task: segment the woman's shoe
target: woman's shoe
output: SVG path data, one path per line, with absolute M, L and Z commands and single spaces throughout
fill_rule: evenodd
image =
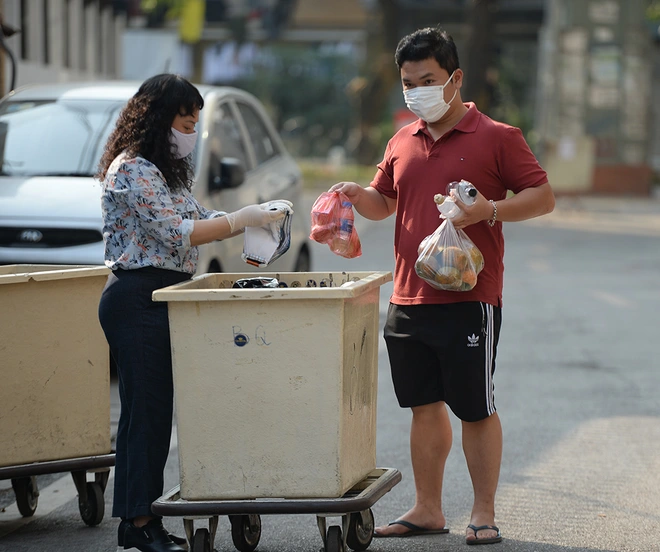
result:
M 117 552 L 123 552 L 124 548 L 124 531 L 126 531 L 126 526 L 131 522 L 126 519 L 122 519 L 119 523 L 119 527 L 117 531 Z M 185 550 L 188 550 L 188 539 L 174 535 L 171 533 L 167 533 L 173 543 L 178 545 Z
M 124 532 L 127 525 L 131 521 L 124 519 L 122 519 L 119 525 L 118 530 L 118 552 L 122 552 L 124 549 Z M 176 544 L 180 546 L 187 551 L 188 549 L 188 543 L 186 538 L 177 536 L 168 532 L 169 538 Z
M 186 550 L 188 550 L 188 543 L 186 538 L 177 536 L 171 533 L 168 533 L 169 538 L 176 544 L 180 546 Z
M 185 552 L 186 549 L 173 542 L 169 535 L 163 526 L 161 518 L 155 518 L 142 527 L 137 527 L 131 522 L 127 520 L 122 520 L 119 527 L 118 534 L 118 552 Z

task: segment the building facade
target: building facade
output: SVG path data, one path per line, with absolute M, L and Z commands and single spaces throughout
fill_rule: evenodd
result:
M 643 16 L 650 0 L 497 0 L 493 26 L 494 49 L 498 66 L 492 72 L 499 110 L 491 114 L 521 128 L 549 174 L 558 193 L 650 193 L 654 174 L 660 174 L 660 102 L 656 101 L 660 85 L 660 42 L 654 43 Z M 185 44 L 180 38 L 179 25 L 156 11 L 148 16 L 141 12 L 139 0 L 0 0 L 3 22 L 21 31 L 5 40 L 16 60 L 15 87 L 30 83 L 127 78 L 139 80 L 163 71 L 179 72 L 201 83 L 236 84 L 264 57 L 263 47 L 276 44 L 297 48 L 302 52 L 340 50 L 362 68 L 376 27 L 380 16 L 379 0 L 205 0 L 206 19 L 197 42 Z M 401 36 L 421 26 L 440 25 L 449 31 L 458 43 L 462 65 L 469 76 L 468 48 L 471 29 L 466 17 L 468 0 L 397 0 L 396 35 Z M 1 55 L 2 94 L 7 92 L 12 78 L 10 60 Z M 387 92 L 393 112 L 405 112 L 399 88 Z
M 653 118 L 659 115 L 653 107 L 658 90 L 653 81 L 653 59 L 657 48 L 644 18 L 648 0 L 547 0 L 546 22 L 541 39 L 541 53 L 539 60 L 537 111 L 537 131 L 542 139 L 541 156 L 556 190 L 564 192 L 617 193 L 647 195 L 651 192 L 654 142 Z
M 13 78 L 16 88 L 26 84 L 73 81 L 89 79 L 95 80 L 116 78 L 121 75 L 121 55 L 122 39 L 126 22 L 126 10 L 122 7 L 123 3 L 106 0 L 0 0 L 0 11 L 5 24 L 20 31 L 5 39 L 6 46 L 11 50 L 16 62 L 14 75 L 10 58 L 2 52 L 3 78 L 3 95 L 8 92 Z

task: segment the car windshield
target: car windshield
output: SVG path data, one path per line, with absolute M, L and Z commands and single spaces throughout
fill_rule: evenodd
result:
M 58 100 L 54 101 L 9 101 L 0 106 L 0 175 L 7 176 L 91 176 L 95 174 L 107 139 L 125 102 L 109 101 Z

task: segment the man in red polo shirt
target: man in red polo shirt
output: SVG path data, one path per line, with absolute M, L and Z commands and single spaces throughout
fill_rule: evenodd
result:
M 415 505 L 398 519 L 375 530 L 374 537 L 400 537 L 448 532 L 441 503 L 444 468 L 452 443 L 452 431 L 446 404 L 461 421 L 463 447 L 474 491 L 474 501 L 466 537 L 466 544 L 488 544 L 502 541 L 495 523 L 494 503 L 502 454 L 502 430 L 494 402 L 493 374 L 501 321 L 504 242 L 501 222 L 520 221 L 552 212 L 555 199 L 546 175 L 526 143 L 520 130 L 493 120 L 479 112 L 475 104 L 462 102 L 460 90 L 464 81 L 455 44 L 445 31 L 427 27 L 402 38 L 395 53 L 407 106 L 420 119 L 399 130 L 389 142 L 372 184 L 365 188 L 353 182 L 340 182 L 330 189 L 346 194 L 362 217 L 379 221 L 396 212 L 394 288 L 384 331 L 395 390 L 400 407 L 412 408 L 410 444 L 416 492 Z M 456 228 L 463 228 L 484 256 L 485 264 L 472 291 L 437 291 L 414 273 L 419 243 L 441 223 L 433 195 L 446 192 L 447 183 L 464 179 L 473 183 L 479 192 L 475 202 L 468 206 L 456 199 L 463 212 L 452 220 Z

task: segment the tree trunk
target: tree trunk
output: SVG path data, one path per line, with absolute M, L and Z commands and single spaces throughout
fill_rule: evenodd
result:
M 497 0 L 469 0 L 467 20 L 468 28 L 467 55 L 465 65 L 465 81 L 461 92 L 463 101 L 474 101 L 482 112 L 487 113 L 491 105 L 493 85 L 488 78 L 488 72 L 493 62 L 493 51 L 495 43 L 495 16 L 497 8 Z
M 380 138 L 379 127 L 389 103 L 390 91 L 400 81 L 394 60 L 395 49 L 400 39 L 398 26 L 400 12 L 397 0 L 379 0 L 380 21 L 372 23 L 368 30 L 366 68 L 368 72 L 360 89 L 356 91 L 357 95 L 359 117 L 358 121 L 358 139 L 354 154 L 357 163 L 365 165 L 374 164 L 382 153 L 380 149 Z

